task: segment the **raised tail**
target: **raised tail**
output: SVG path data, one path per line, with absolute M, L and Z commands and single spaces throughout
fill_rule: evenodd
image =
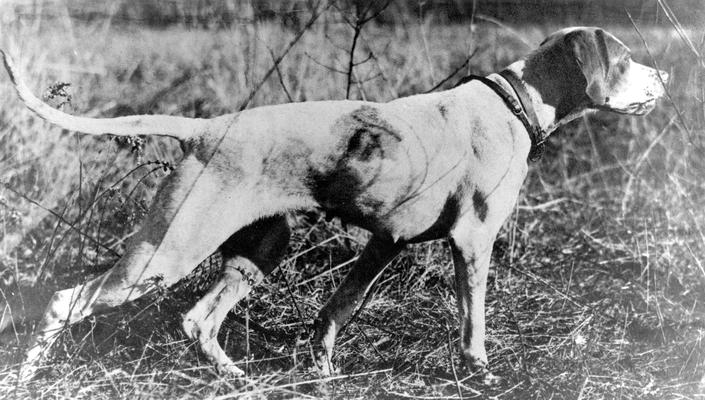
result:
M 169 136 L 181 140 L 187 139 L 202 131 L 208 120 L 175 116 L 157 115 L 140 115 L 110 118 L 91 118 L 74 116 L 53 108 L 35 96 L 26 85 L 15 67 L 12 58 L 0 49 L 5 67 L 14 86 L 20 98 L 28 108 L 44 119 L 65 129 L 82 133 L 96 135 L 110 134 L 120 136 L 150 135 Z

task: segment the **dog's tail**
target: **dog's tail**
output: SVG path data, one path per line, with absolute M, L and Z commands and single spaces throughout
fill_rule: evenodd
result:
M 65 129 L 95 135 L 110 134 L 120 136 L 150 135 L 169 136 L 181 140 L 187 139 L 193 136 L 202 129 L 208 120 L 175 116 L 157 115 L 140 115 L 110 118 L 91 118 L 74 116 L 53 108 L 35 96 L 20 77 L 11 57 L 4 52 L 0 50 L 8 74 L 20 98 L 28 108 L 44 119 Z

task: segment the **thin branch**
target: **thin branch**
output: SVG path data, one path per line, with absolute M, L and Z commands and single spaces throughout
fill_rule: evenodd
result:
M 275 59 L 273 64 L 256 86 L 252 89 L 244 102 L 238 107 L 238 111 L 241 111 L 247 108 L 249 104 L 259 90 L 277 68 L 284 58 L 297 43 L 301 39 L 303 35 L 315 22 L 332 4 L 330 1 L 326 6 L 321 8 L 319 11 L 314 13 L 305 25 L 289 43 L 284 51 Z
M 324 35 L 327 40 L 328 40 L 330 44 L 338 50 L 341 51 L 346 52 L 348 51 L 347 47 L 342 46 L 336 43 L 334 39 L 330 36 L 331 35 L 327 33 Z
M 668 4 L 663 0 L 657 0 L 658 4 L 664 12 L 666 14 L 667 18 L 683 41 L 687 45 L 689 49 L 697 59 L 701 67 L 705 67 L 705 60 L 695 46 L 676 17 Z
M 457 67 L 448 75 L 438 83 L 428 90 L 423 94 L 432 92 L 436 90 L 442 86 L 451 79 L 459 72 L 467 66 L 472 58 L 473 58 L 478 51 L 477 47 L 464 61 L 462 64 Z
M 65 224 L 80 235 L 86 238 L 95 244 L 108 251 L 112 254 L 116 256 L 120 256 L 120 254 L 111 248 L 103 244 L 99 241 L 78 228 L 73 224 L 67 220 L 61 215 L 50 209 L 45 207 L 35 200 L 16 190 L 8 184 L 3 182 L 0 182 L 2 186 L 34 205 L 50 213 L 60 221 Z
M 475 18 L 479 20 L 489 22 L 496 25 L 511 34 L 528 48 L 532 49 L 535 47 L 525 39 L 526 35 L 521 33 L 500 21 L 500 20 L 490 16 L 482 14 L 475 14 Z
M 304 52 L 305 56 L 311 60 L 311 61 L 320 66 L 333 72 L 339 73 L 342 74 L 347 74 L 347 72 L 325 64 L 317 60 L 307 52 Z
M 354 72 L 354 68 L 372 59 L 372 53 L 368 54 L 367 58 L 359 62 L 355 62 L 355 51 L 364 25 L 376 18 L 389 6 L 392 0 L 389 0 L 373 13 L 369 14 L 373 8 L 374 2 L 370 1 L 363 7 L 358 3 L 355 4 L 355 19 L 353 23 L 341 10 L 342 17 L 345 22 L 353 28 L 353 35 L 352 42 L 348 52 L 349 56 L 348 67 L 346 74 L 347 77 L 346 92 L 345 98 L 349 100 L 352 83 L 359 85 L 364 82 L 358 79 L 353 80 Z
M 445 325 L 447 337 L 448 352 L 449 356 L 449 361 L 452 371 L 457 392 L 459 399 L 463 399 L 461 386 L 458 377 L 455 365 L 453 358 L 452 342 L 450 329 L 447 323 Z
M 365 63 L 374 57 L 371 51 L 366 58 L 361 61 L 355 62 L 353 66 L 356 66 L 361 65 Z
M 293 102 L 293 100 L 286 86 L 281 72 L 278 64 L 275 64 L 278 77 L 281 86 L 286 95 L 289 102 Z M 272 58 L 272 60 L 276 60 L 273 52 L 271 48 L 268 48 L 270 55 Z
M 689 143 L 694 143 L 693 134 L 681 111 L 675 102 L 669 90 L 660 73 L 656 73 L 667 97 L 670 102 L 673 106 L 675 110 L 682 127 L 686 132 Z M 629 12 L 625 8 L 625 11 L 631 23 L 641 40 L 649 57 L 657 71 L 660 70 L 656 61 L 650 50 L 645 38 L 636 24 Z
M 372 81 L 382 76 L 382 73 L 380 72 L 377 73 L 371 76 L 361 79 L 357 77 L 353 81 L 356 85 L 359 84 L 368 83 L 366 82 Z
M 378 8 L 376 12 L 366 17 L 361 21 L 363 25 L 372 20 L 378 17 L 381 13 L 385 11 L 386 9 L 390 4 L 392 0 L 387 0 L 385 4 L 379 8 Z M 362 15 L 364 15 L 371 10 L 372 6 L 374 3 L 374 1 L 370 1 L 368 4 L 368 8 L 366 9 Z
M 354 33 L 351 46 L 349 53 L 349 60 L 347 73 L 347 77 L 346 94 L 345 99 L 349 99 L 352 82 L 353 69 L 355 66 L 354 60 L 354 56 L 355 50 L 360 33 L 362 29 L 362 25 L 358 19 L 354 27 Z

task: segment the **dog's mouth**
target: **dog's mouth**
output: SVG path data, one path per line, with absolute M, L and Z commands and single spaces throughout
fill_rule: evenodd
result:
M 614 112 L 619 114 L 630 115 L 634 115 L 641 116 L 645 115 L 654 109 L 656 104 L 656 98 L 650 98 L 643 102 L 637 102 L 631 103 L 625 107 L 615 107 L 608 105 L 599 105 L 595 107 L 600 110 Z

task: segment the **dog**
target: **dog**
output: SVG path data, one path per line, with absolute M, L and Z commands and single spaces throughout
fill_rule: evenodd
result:
M 72 116 L 51 107 L 35 97 L 21 79 L 10 57 L 3 52 L 4 64 L 21 100 L 38 116 L 65 129 L 95 135 L 159 135 L 177 138 L 184 152 L 182 161 L 161 185 L 139 232 L 129 241 L 124 255 L 109 271 L 74 288 L 58 291 L 52 296 L 31 340 L 19 375 L 22 380 L 31 378 L 62 328 L 91 315 L 135 299 L 153 290 L 155 278 L 168 287 L 190 273 L 201 261 L 219 249 L 223 256 L 223 275 L 183 318 L 183 328 L 221 372 L 239 375 L 243 373 L 219 346 L 216 336 L 227 313 L 282 260 L 291 233 L 284 214 L 292 211 L 317 209 L 369 231 L 373 235 L 349 273 L 314 321 L 315 363 L 323 375 L 334 372 L 332 360 L 336 335 L 362 301 L 387 264 L 411 243 L 448 238 L 454 263 L 461 349 L 469 371 L 491 377 L 485 346 L 485 293 L 492 246 L 497 233 L 514 208 L 531 160 L 540 158 L 543 142 L 556 128 L 588 112 L 600 110 L 637 115 L 647 114 L 664 93 L 668 74 L 633 61 L 628 47 L 612 35 L 596 27 L 573 27 L 551 34 L 532 52 L 499 73 L 468 79 L 450 90 L 406 97 L 384 103 L 360 101 L 322 101 L 266 106 L 209 119 L 146 115 L 99 119 Z

